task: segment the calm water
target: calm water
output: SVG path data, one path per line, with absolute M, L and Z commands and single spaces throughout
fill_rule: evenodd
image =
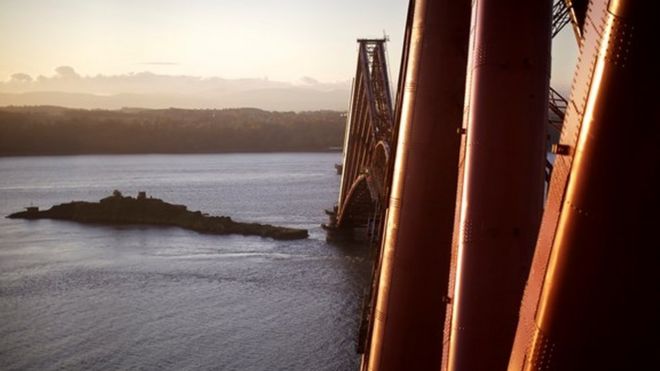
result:
M 254 221 L 310 229 L 310 239 L 299 241 L 277 241 L 256 237 L 203 235 L 175 228 L 85 226 L 63 221 L 33 221 L 0 219 L 0 370 L 54 370 L 65 369 L 106 370 L 126 369 L 169 370 L 220 369 L 225 370 L 350 370 L 358 368 L 358 358 L 354 352 L 361 294 L 367 284 L 369 267 L 364 253 L 354 247 L 329 245 L 319 224 L 327 220 L 322 209 L 331 207 L 336 200 L 339 179 L 333 166 L 341 156 L 336 153 L 324 154 L 271 154 L 36 157 L 0 159 L 0 214 L 4 216 L 31 204 L 44 208 L 73 200 L 98 200 L 116 189 L 134 196 L 140 189 L 155 197 L 217 215 L 231 215 L 235 220 Z

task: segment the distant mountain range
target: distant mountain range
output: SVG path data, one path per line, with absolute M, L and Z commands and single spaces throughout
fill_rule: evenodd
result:
M 49 77 L 40 76 L 35 79 L 25 74 L 14 74 L 10 80 L 0 83 L 0 106 L 24 106 L 49 105 L 88 109 L 119 109 L 123 107 L 138 107 L 156 109 L 173 107 L 191 109 L 213 109 L 251 107 L 274 111 L 347 110 L 350 91 L 350 82 L 323 83 L 306 76 L 296 83 L 272 81 L 265 79 L 231 79 L 160 75 L 148 72 L 111 76 L 79 76 L 72 67 L 63 66 L 56 69 L 56 75 Z

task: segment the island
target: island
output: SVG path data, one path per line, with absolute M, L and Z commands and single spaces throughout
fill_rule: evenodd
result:
M 73 221 L 81 223 L 88 223 L 118 225 L 139 225 L 174 226 L 202 233 L 225 235 L 230 234 L 253 235 L 281 240 L 303 239 L 308 237 L 308 230 L 280 227 L 266 224 L 237 222 L 226 216 L 209 216 L 199 211 L 189 211 L 185 205 L 171 204 L 157 198 L 147 197 L 146 192 L 139 192 L 137 198 L 122 195 L 119 191 L 115 190 L 111 196 L 102 199 L 98 202 L 75 201 L 54 206 L 47 210 L 40 211 L 38 207 L 27 207 L 25 211 L 14 213 L 6 217 L 14 219 L 53 219 Z

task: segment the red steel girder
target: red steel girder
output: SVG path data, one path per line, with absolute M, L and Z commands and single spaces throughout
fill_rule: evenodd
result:
M 507 365 L 516 327 L 519 307 L 537 235 L 542 212 L 545 152 L 545 133 L 547 124 L 550 59 L 552 1 L 478 0 L 475 4 L 473 55 L 471 59 L 471 81 L 469 105 L 465 110 L 468 116 L 465 161 L 458 230 L 457 269 L 453 300 L 448 366 L 449 370 L 504 370 Z M 510 24 L 515 19 L 515 28 Z
M 414 14 L 408 28 L 410 39 L 403 90 L 399 92 L 401 99 L 401 116 L 390 200 L 380 264 L 370 345 L 364 356 L 362 367 L 368 370 L 412 370 L 439 369 L 441 364 L 444 320 L 456 191 L 460 137 L 459 129 L 462 121 L 470 14 L 470 0 L 419 0 L 411 2 Z
M 626 0 L 593 0 L 585 17 L 583 44 L 561 140 L 564 155 L 558 156 L 550 185 L 548 200 L 523 302 L 515 341 L 508 370 L 639 370 L 653 368 L 659 361 L 652 335 L 658 326 L 660 279 L 658 275 L 657 229 L 660 224 L 660 157 L 658 153 L 660 138 L 660 117 L 656 106 L 659 96 L 657 85 L 660 81 L 653 45 L 657 44 L 654 19 L 660 11 L 658 3 Z
M 356 199 L 351 196 L 356 188 L 361 187 L 360 180 L 366 176 L 371 179 L 376 174 L 384 178 L 386 169 L 374 169 L 383 161 L 374 162 L 379 151 L 388 151 L 390 147 L 378 144 L 382 141 L 389 142 L 393 132 L 392 115 L 392 108 L 386 62 L 385 49 L 385 39 L 360 39 L 359 44 L 358 62 L 353 86 L 350 111 L 347 120 L 346 137 L 344 143 L 344 160 L 342 166 L 342 176 L 336 215 L 332 228 L 350 228 L 363 225 L 376 212 L 381 212 L 371 208 L 350 204 Z M 375 197 L 371 200 L 373 205 L 381 203 L 385 198 L 382 187 L 375 189 L 370 189 Z M 381 185 L 385 183 L 384 179 L 375 179 L 370 183 Z M 383 156 L 389 159 L 389 152 Z M 360 197 L 358 202 L 365 204 Z M 361 215 L 348 215 L 357 212 Z

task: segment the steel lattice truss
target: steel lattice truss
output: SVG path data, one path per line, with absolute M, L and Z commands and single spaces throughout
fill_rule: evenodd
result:
M 349 111 L 344 149 L 343 173 L 339 201 L 331 225 L 336 228 L 349 227 L 360 227 L 374 224 L 379 207 L 384 201 L 385 196 L 386 173 L 394 133 L 392 104 L 385 50 L 386 39 L 360 39 L 358 61 L 351 99 L 351 107 Z

